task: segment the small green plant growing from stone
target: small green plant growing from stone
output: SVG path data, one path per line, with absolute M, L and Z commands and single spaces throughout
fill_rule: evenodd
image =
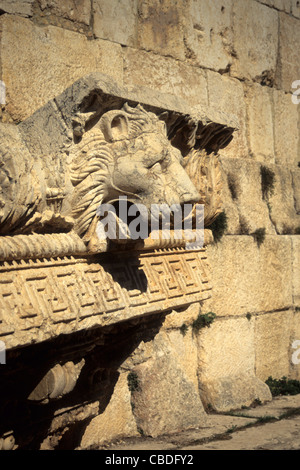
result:
M 139 391 L 140 389 L 140 384 L 138 376 L 135 372 L 130 372 L 127 377 L 128 386 L 131 393 L 132 392 Z
M 261 183 L 262 193 L 263 199 L 267 201 L 269 197 L 273 194 L 274 190 L 275 179 L 275 175 L 273 171 L 269 168 L 265 166 L 262 165 L 260 170 L 261 178 Z
M 281 395 L 295 395 L 300 393 L 300 381 L 293 379 L 288 379 L 288 378 L 284 376 L 280 379 L 273 379 L 271 375 L 266 381 L 265 383 L 269 386 L 272 396 L 275 397 Z
M 210 327 L 211 323 L 212 324 L 216 317 L 216 314 L 212 312 L 209 312 L 205 314 L 199 314 L 197 318 L 197 319 L 194 320 L 192 324 L 193 331 L 197 332 L 201 329 L 206 327 Z
M 222 211 L 216 218 L 213 223 L 209 227 L 212 231 L 215 243 L 219 242 L 223 236 L 226 231 L 228 226 L 227 221 L 227 216 L 225 212 L 226 211 Z
M 260 228 L 256 230 L 251 234 L 256 242 L 259 248 L 261 246 L 265 239 L 266 231 L 266 229 L 264 228 Z
M 180 328 L 180 331 L 183 336 L 185 336 L 188 330 L 188 327 L 184 322 Z

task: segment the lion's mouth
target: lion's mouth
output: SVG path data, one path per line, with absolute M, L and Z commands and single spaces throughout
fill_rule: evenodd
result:
M 162 234 L 164 239 L 172 238 L 176 232 L 176 240 L 183 240 L 187 231 L 192 232 L 195 228 L 195 205 L 190 204 L 186 205 L 182 204 L 174 205 L 170 207 L 166 204 L 151 204 L 150 208 L 127 198 L 119 199 L 110 201 L 110 203 L 106 205 L 106 209 L 99 218 L 97 233 L 100 239 L 107 238 L 118 244 L 126 244 L 148 239 L 159 233 Z

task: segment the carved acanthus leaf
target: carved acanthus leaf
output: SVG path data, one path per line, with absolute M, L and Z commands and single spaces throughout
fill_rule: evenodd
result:
M 201 196 L 201 202 L 205 207 L 204 211 L 205 215 L 204 222 L 205 228 L 211 225 L 222 210 L 222 201 L 221 197 L 222 183 L 220 165 L 217 155 L 213 154 L 208 155 L 205 150 L 197 150 L 193 149 L 185 159 L 185 169 Z

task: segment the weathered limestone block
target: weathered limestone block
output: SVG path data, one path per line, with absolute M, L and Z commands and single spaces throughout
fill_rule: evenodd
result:
M 293 293 L 294 305 L 299 308 L 300 306 L 300 239 L 299 235 L 297 236 L 293 236 L 292 239 L 292 252 L 293 256 L 292 261 L 293 283 Z
M 233 28 L 234 34 L 233 47 L 236 57 L 233 62 L 231 69 L 231 74 L 236 77 L 250 79 L 254 79 L 272 84 L 274 80 L 276 67 L 278 38 L 278 12 L 266 6 L 255 1 L 247 2 L 235 0 L 233 8 Z
M 217 411 L 227 411 L 231 409 L 235 409 L 250 405 L 254 400 L 258 398 L 263 402 L 271 399 L 271 395 L 268 387 L 255 377 L 254 324 L 254 320 L 245 318 L 217 320 L 207 328 L 201 329 L 198 335 L 199 367 L 198 373 L 199 377 L 199 387 L 201 399 L 206 406 L 210 405 Z
M 247 110 L 247 123 L 248 129 L 249 149 L 255 160 L 268 163 L 274 163 L 274 137 L 273 124 L 272 101 L 272 91 L 267 87 L 255 84 L 253 84 L 247 88 L 246 98 Z
M 243 374 L 254 375 L 254 323 L 252 317 L 249 321 L 246 317 L 238 318 L 231 318 L 221 319 L 217 316 L 213 323 L 208 327 L 200 329 L 198 335 L 198 367 L 200 390 L 202 383 L 209 379 L 213 380 L 221 377 L 238 376 Z
M 270 219 L 268 207 L 262 196 L 261 184 L 260 183 L 261 177 L 260 173 L 261 165 L 257 162 L 247 159 L 235 159 L 222 157 L 220 160 L 224 172 L 225 186 L 223 198 L 224 203 L 223 206 L 228 218 L 228 226 L 227 233 L 245 235 L 250 234 L 260 228 L 265 228 L 267 234 L 276 234 L 275 229 Z
M 236 158 L 248 157 L 248 148 L 246 135 L 246 108 L 244 96 L 244 89 L 242 83 L 238 80 L 207 70 L 207 76 L 208 98 L 209 107 L 225 113 L 230 109 L 231 113 L 235 115 L 237 119 L 237 124 L 238 128 L 233 139 L 226 148 L 220 150 L 220 155 Z M 212 3 L 207 2 L 207 6 Z
M 280 378 L 289 376 L 291 356 L 291 348 L 289 347 L 293 329 L 293 310 L 285 310 L 287 311 L 275 312 L 258 316 L 255 320 L 255 356 L 256 360 L 255 369 L 257 377 L 264 381 L 270 376 L 274 378 Z
M 232 13 L 232 0 L 216 0 L 212 2 L 208 2 L 204 0 L 189 0 L 187 8 L 184 10 L 185 22 L 185 38 L 186 56 L 191 62 L 204 67 L 216 70 L 226 70 L 232 64 L 232 27 L 231 23 Z
M 279 60 L 276 80 L 278 88 L 285 90 L 287 92 L 292 92 L 291 85 L 295 80 L 299 80 L 300 72 L 300 67 L 298 58 L 298 54 L 300 39 L 299 19 L 290 16 L 280 12 L 279 16 L 280 20 L 279 33 Z
M 260 2 L 260 3 L 273 7 L 278 10 L 285 11 L 286 13 L 290 13 L 291 12 L 291 8 L 292 2 L 295 0 L 259 0 Z
M 299 123 L 299 114 L 297 105 L 293 104 L 291 99 L 291 95 L 274 89 L 273 93 L 274 105 L 274 135 L 275 157 L 275 163 L 292 167 L 296 167 L 299 160 Z
M 35 0 L 1 0 L 0 3 L 0 11 L 5 12 L 10 14 L 14 14 L 26 17 L 28 17 L 32 16 L 32 9 L 34 1 Z
M 270 211 L 270 218 L 276 229 L 277 233 L 282 234 L 293 234 L 300 226 L 300 215 L 296 208 L 295 203 L 297 195 L 297 185 L 295 188 L 295 183 L 292 172 L 287 168 L 277 165 L 267 166 L 274 172 L 274 188 L 268 198 L 268 203 Z
M 132 412 L 131 403 L 131 395 L 128 386 L 127 375 L 129 374 L 124 372 L 120 374 L 118 381 L 115 386 L 113 395 L 109 403 L 103 412 L 91 420 L 91 421 L 86 428 L 82 438 L 80 448 L 85 449 L 91 446 L 95 447 L 109 441 L 124 437 L 129 437 L 139 435 L 134 417 Z
M 138 0 L 138 48 L 152 51 L 161 55 L 168 55 L 179 59 L 184 60 L 185 56 L 184 52 L 183 18 L 186 11 L 182 0 L 174 0 L 171 2 L 167 0 L 162 0 L 159 2 L 151 0 Z
M 266 236 L 265 240 L 259 247 L 254 239 L 250 236 L 225 236 L 219 243 L 207 247 L 207 253 L 212 271 L 212 310 L 219 315 L 223 316 L 234 315 L 241 315 L 249 313 L 267 312 L 278 309 L 284 309 L 292 306 L 292 274 L 291 270 L 292 260 L 291 237 Z
M 250 406 L 256 399 L 263 403 L 271 400 L 272 396 L 268 386 L 259 379 L 253 375 L 239 375 L 235 376 L 222 377 L 212 380 L 208 380 L 201 384 L 201 399 L 205 406 L 211 407 L 218 412 L 224 412 L 241 408 L 244 406 Z
M 72 21 L 89 25 L 91 16 L 91 2 L 88 0 L 64 0 L 63 2 L 59 0 L 38 0 L 41 10 L 48 14 L 59 16 Z
M 165 93 L 169 93 L 184 99 L 189 105 L 194 106 L 198 105 L 204 108 L 208 106 L 206 74 L 203 70 L 188 65 L 182 62 L 175 61 L 174 59 L 160 56 L 152 53 L 128 48 L 124 53 L 124 84 L 129 87 L 134 85 L 147 87 Z
M 298 0 L 291 0 L 292 8 L 292 15 L 296 17 L 296 18 L 300 18 L 300 5 Z
M 21 121 L 27 118 L 35 111 L 64 90 L 76 80 L 90 73 L 105 70 L 106 74 L 111 76 L 120 83 L 122 79 L 123 62 L 121 56 L 121 46 L 107 41 L 88 41 L 85 36 L 78 33 L 51 26 L 40 28 L 27 19 L 6 15 L 2 15 L 0 19 L 1 77 L 6 86 L 6 114 L 15 120 Z
M 184 429 L 201 426 L 205 423 L 206 416 L 200 399 L 199 394 L 194 385 L 187 377 L 185 373 L 171 354 L 160 352 L 157 356 L 151 359 L 147 362 L 136 367 L 133 372 L 137 375 L 139 388 L 132 393 L 132 402 L 137 425 L 145 435 L 155 437 L 161 434 L 179 432 Z
M 136 46 L 137 36 L 138 4 L 138 0 L 134 0 L 129 2 L 126 0 L 103 0 L 95 0 L 93 3 L 93 29 L 95 37 L 105 39 L 125 45 L 134 47 Z
M 180 330 L 169 330 L 166 334 L 162 336 L 162 340 L 168 345 L 177 364 L 184 372 L 187 378 L 190 382 L 194 384 L 196 391 L 198 387 L 197 364 L 197 360 L 198 356 L 197 345 L 193 332 L 192 326 L 189 326 L 185 334 L 182 329 Z M 184 317 L 181 324 L 181 329 L 184 322 Z M 196 305 L 190 307 L 194 307 L 194 312 L 196 309 Z M 194 321 L 197 317 L 197 315 L 194 315 Z
M 295 210 L 297 214 L 300 214 L 300 169 L 297 168 L 296 170 L 292 171 L 293 185 L 294 202 L 295 206 Z

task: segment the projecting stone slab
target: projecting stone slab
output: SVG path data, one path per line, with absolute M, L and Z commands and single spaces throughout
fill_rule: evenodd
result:
M 120 376 L 115 386 L 112 398 L 104 411 L 104 412 L 93 418 L 86 428 L 81 440 L 81 448 L 87 448 L 91 446 L 95 447 L 109 441 L 126 437 L 139 435 L 135 421 L 133 416 L 130 402 L 131 398 L 127 380 L 127 374 L 123 372 Z
M 240 376 L 231 376 L 208 380 L 201 383 L 201 392 L 200 390 L 201 399 L 206 405 L 210 405 L 215 411 L 222 412 L 228 411 L 246 406 L 250 406 L 256 399 L 261 401 L 263 403 L 272 399 L 271 393 L 267 385 L 254 376 L 248 376 L 242 375 Z
M 162 434 L 178 432 L 181 430 L 200 426 L 204 424 L 206 420 L 206 416 L 199 395 L 192 382 L 188 380 L 184 372 L 170 354 L 160 354 L 146 363 L 138 366 L 134 369 L 140 385 L 139 389 L 133 392 L 132 399 L 137 426 L 142 430 L 145 435 L 155 437 Z

